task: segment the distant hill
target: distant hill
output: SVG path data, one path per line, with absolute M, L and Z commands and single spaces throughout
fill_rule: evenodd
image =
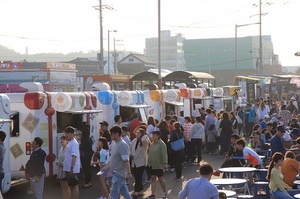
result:
M 82 58 L 86 58 L 95 59 L 96 61 L 97 53 L 100 51 L 89 51 L 88 53 L 78 52 L 73 52 L 68 54 L 58 53 L 49 53 L 29 54 L 30 55 L 22 54 L 18 53 L 13 50 L 6 47 L 0 45 L 0 61 L 4 61 L 25 62 L 25 61 L 32 62 L 63 62 L 72 60 L 78 57 Z

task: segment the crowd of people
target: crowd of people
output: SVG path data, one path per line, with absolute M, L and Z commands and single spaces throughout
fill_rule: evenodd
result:
M 300 148 L 300 116 L 297 104 L 292 99 L 288 104 L 283 100 L 255 99 L 253 104 L 248 104 L 243 107 L 238 106 L 235 111 L 230 112 L 224 111 L 217 112 L 211 104 L 208 108 L 199 108 L 199 115 L 195 117 L 185 116 L 182 111 L 177 115 L 167 115 L 161 122 L 150 115 L 146 124 L 141 121 L 138 114 L 134 113 L 131 120 L 127 126 L 121 126 L 122 118 L 118 114 L 115 118 L 115 125 L 111 126 L 105 121 L 101 121 L 97 151 L 92 151 L 92 141 L 89 136 L 89 129 L 83 127 L 81 140 L 79 144 L 74 136 L 76 129 L 68 126 L 65 130 L 65 136 L 61 137 L 62 148 L 59 152 L 57 164 L 59 168 L 58 177 L 60 181 L 64 199 L 77 199 L 79 194 L 78 181 L 77 176 L 80 172 L 80 164 L 84 178 L 83 188 L 91 188 L 91 171 L 90 162 L 100 166 L 99 179 L 101 199 L 113 198 L 117 199 L 121 193 L 125 198 L 137 198 L 144 195 L 144 184 L 147 182 L 151 183 L 151 194 L 146 198 L 155 198 L 157 184 L 158 182 L 163 192 L 162 197 L 167 198 L 167 189 L 164 174 L 165 170 L 175 171 L 174 181 L 182 181 L 182 164 L 200 165 L 202 158 L 202 153 L 215 154 L 225 159 L 221 167 L 244 166 L 249 166 L 262 169 L 265 163 L 269 163 L 267 179 L 270 183 L 270 188 L 275 199 L 292 197 L 287 189 L 297 188 L 293 183 L 299 171 Z M 214 172 L 210 164 L 204 162 L 200 167 L 200 178 L 191 179 L 179 194 L 179 198 L 194 198 L 199 195 L 200 187 L 210 191 L 206 198 L 216 198 L 217 190 L 208 183 L 212 174 L 218 175 L 218 171 Z M 31 182 L 35 190 L 42 190 L 44 186 L 36 182 L 44 181 L 44 169 L 40 167 L 32 171 L 28 170 Z M 38 165 L 42 165 L 45 158 L 40 148 L 43 143 L 39 137 L 33 141 L 34 151 L 40 157 Z M 130 195 L 127 185 L 128 179 L 134 176 L 134 192 Z M 264 155 L 270 148 L 271 154 L 267 154 L 272 158 L 263 162 L 259 155 Z M 173 147 L 175 142 L 184 142 L 183 147 L 178 149 Z M 32 165 L 33 159 L 37 157 L 32 155 L 28 164 Z M 244 159 L 235 159 L 234 156 L 242 156 Z M 40 191 L 34 193 L 40 199 Z M 251 174 L 248 179 L 253 182 Z

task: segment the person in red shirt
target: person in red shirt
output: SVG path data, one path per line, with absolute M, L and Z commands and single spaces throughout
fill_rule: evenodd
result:
M 135 130 L 137 126 L 140 126 L 138 125 L 142 122 L 139 120 L 139 114 L 137 113 L 133 113 L 132 117 L 132 121 L 130 122 L 129 122 L 128 126 L 130 133 L 130 140 L 132 140 L 137 137 L 136 136 L 134 133 L 134 129 Z

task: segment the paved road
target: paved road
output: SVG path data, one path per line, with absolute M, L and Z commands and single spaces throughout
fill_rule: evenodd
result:
M 174 199 L 178 197 L 178 193 L 185 185 L 188 180 L 194 177 L 198 177 L 199 175 L 198 168 L 200 167 L 196 165 L 191 166 L 189 165 L 184 165 L 183 174 L 183 178 L 181 182 L 176 182 L 171 179 L 175 177 L 175 173 L 166 172 L 164 176 L 167 184 L 168 196 L 169 199 Z M 96 199 L 100 197 L 99 184 L 99 180 L 97 175 L 96 177 L 97 170 L 93 168 L 93 177 L 92 184 L 93 182 L 93 187 L 86 189 L 80 187 L 80 199 Z M 45 186 L 44 199 L 61 199 L 62 197 L 60 186 L 59 182 L 55 179 L 48 179 Z M 13 187 L 8 193 L 4 194 L 4 199 L 32 199 L 33 196 L 27 194 L 27 190 L 28 186 L 22 185 L 23 186 Z M 218 155 L 213 155 L 203 154 L 203 160 L 208 162 L 213 165 L 215 169 L 218 169 L 221 164 L 224 160 Z M 150 184 L 146 184 L 144 187 L 145 191 L 145 199 L 150 193 Z M 160 197 L 162 193 L 160 186 L 158 184 L 156 191 L 157 197 Z M 131 179 L 129 185 L 129 189 L 132 194 L 133 189 L 132 185 L 135 180 Z M 84 183 L 82 179 L 80 179 L 80 184 Z

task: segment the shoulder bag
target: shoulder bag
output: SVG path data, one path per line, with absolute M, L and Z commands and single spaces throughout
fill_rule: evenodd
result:
M 175 141 L 171 142 L 171 147 L 173 151 L 179 151 L 184 149 L 185 147 L 184 140 L 183 138 L 179 139 L 179 137 L 176 131 L 176 135 L 178 139 Z

